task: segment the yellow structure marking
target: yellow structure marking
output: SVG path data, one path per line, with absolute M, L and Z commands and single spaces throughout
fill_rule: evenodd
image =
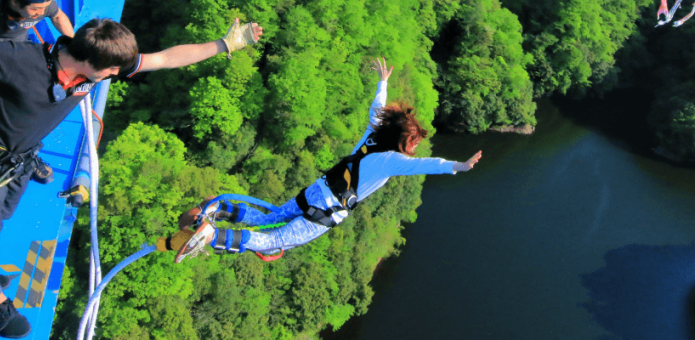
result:
M 8 264 L 4 265 L 0 265 L 0 269 L 2 269 L 6 272 L 8 273 L 19 272 L 20 270 L 21 269 L 12 264 Z
M 47 283 L 53 263 L 53 258 L 57 241 L 55 240 L 51 240 L 49 241 L 44 241 L 41 247 L 33 278 L 25 308 L 41 307 Z
M 37 260 L 40 249 L 40 241 L 31 241 L 30 247 L 22 273 L 16 295 L 15 296 L 14 304 L 15 308 L 23 308 L 25 303 L 26 298 L 28 294 L 29 288 L 34 267 Z

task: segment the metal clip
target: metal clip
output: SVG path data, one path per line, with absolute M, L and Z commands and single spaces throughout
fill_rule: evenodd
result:
M 23 167 L 23 161 L 9 169 L 0 176 L 0 187 L 3 187 L 9 183 L 14 179 L 15 179 L 17 172 L 17 170 Z

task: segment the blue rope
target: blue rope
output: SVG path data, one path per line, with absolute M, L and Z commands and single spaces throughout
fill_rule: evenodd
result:
M 94 306 L 99 299 L 101 293 L 112 278 L 127 266 L 137 260 L 157 250 L 156 244 L 144 248 L 125 259 L 115 267 L 107 274 L 96 288 L 90 298 L 80 323 L 79 333 L 77 339 L 82 340 L 84 337 L 85 330 L 88 321 L 91 316 L 91 312 Z M 264 208 L 274 212 L 281 212 L 281 209 L 271 204 L 256 198 L 248 196 L 236 194 L 224 194 L 216 197 L 206 204 L 202 211 L 205 212 L 210 205 L 223 200 L 231 200 L 244 202 Z M 93 244 L 98 246 L 98 240 L 93 232 L 92 237 Z M 99 265 L 98 251 L 97 251 L 95 257 Z M 96 216 L 91 216 L 93 221 L 96 221 Z
M 144 248 L 125 259 L 110 271 L 103 279 L 90 298 L 82 318 L 77 339 L 82 340 L 84 336 L 85 329 L 89 318 L 89 312 L 93 307 L 105 287 L 113 277 L 127 266 L 137 260 L 157 250 L 156 244 Z
M 232 200 L 245 202 L 251 204 L 262 207 L 271 211 L 279 213 L 281 209 L 271 204 L 259 199 L 252 197 L 243 195 L 235 194 L 224 194 L 219 196 L 218 196 L 208 202 L 202 210 L 201 213 L 205 212 L 209 206 L 219 201 L 226 200 Z

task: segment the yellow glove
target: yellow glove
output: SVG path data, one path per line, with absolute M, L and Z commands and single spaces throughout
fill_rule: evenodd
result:
M 229 29 L 226 34 L 222 39 L 226 45 L 228 52 L 228 58 L 232 59 L 231 52 L 238 50 L 249 44 L 254 44 L 257 42 L 254 37 L 254 32 L 253 28 L 252 23 L 248 23 L 241 26 L 237 18 Z
M 195 232 L 191 230 L 187 229 L 178 232 L 169 238 L 165 237 L 158 238 L 157 243 L 157 250 L 162 252 L 172 250 L 177 251 L 187 243 Z

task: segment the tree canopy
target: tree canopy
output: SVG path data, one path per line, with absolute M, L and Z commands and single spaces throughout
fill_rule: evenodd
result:
M 368 111 L 378 80 L 371 68 L 373 59 L 383 57 L 396 68 L 389 82 L 389 101 L 399 100 L 415 106 L 423 126 L 432 133 L 439 127 L 478 134 L 498 125 L 536 125 L 534 97 L 554 93 L 602 93 L 616 85 L 621 69 L 654 64 L 654 53 L 639 46 L 645 39 L 639 25 L 647 0 L 590 1 L 586 0 L 535 1 L 525 0 L 240 0 L 126 1 L 123 22 L 135 32 L 142 52 L 156 51 L 179 44 L 219 40 L 234 18 L 261 23 L 265 32 L 259 44 L 235 52 L 231 61 L 222 54 L 192 66 L 142 75 L 136 80 L 112 83 L 106 113 L 105 149 L 101 158 L 100 225 L 102 260 L 105 272 L 144 244 L 175 232 L 177 216 L 210 195 L 226 193 L 248 194 L 278 205 L 294 196 L 351 151 L 368 124 Z M 129 266 L 104 292 L 97 331 L 100 337 L 112 339 L 280 339 L 313 338 L 329 324 L 336 330 L 354 315 L 366 313 L 373 294 L 369 284 L 378 259 L 396 254 L 403 243 L 402 224 L 416 220 L 424 176 L 394 178 L 355 210 L 353 216 L 310 244 L 290 250 L 282 260 L 264 264 L 252 255 L 198 257 L 175 266 L 172 254 L 154 254 Z M 683 157 L 695 158 L 695 93 L 690 92 L 689 71 L 663 81 L 664 94 L 655 106 L 652 122 L 664 147 Z M 81 212 L 73 237 L 52 339 L 73 339 L 85 299 L 89 238 L 85 212 Z M 690 54 L 657 56 L 677 60 L 693 70 Z M 428 139 L 418 149 L 418 156 L 430 155 Z M 658 71 L 671 76 L 676 73 L 668 62 Z M 678 35 L 667 43 L 690 42 L 691 38 Z

